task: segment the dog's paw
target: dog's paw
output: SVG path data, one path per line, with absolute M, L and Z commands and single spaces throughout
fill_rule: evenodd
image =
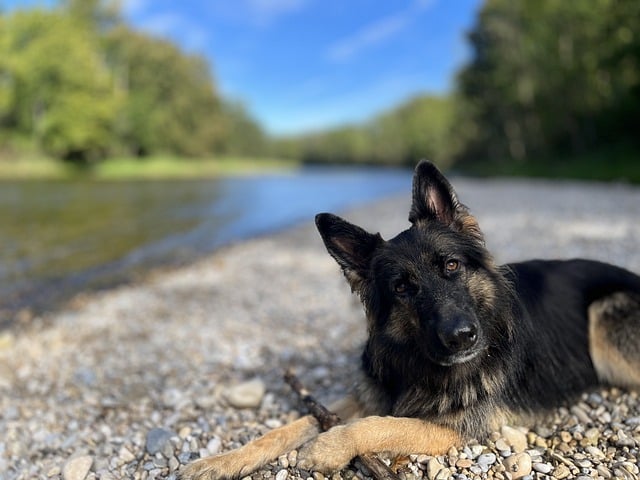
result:
M 354 456 L 353 445 L 350 439 L 346 426 L 337 426 L 326 432 L 321 434 L 301 449 L 298 455 L 298 461 L 297 466 L 303 469 L 319 471 L 327 473 L 340 470 L 347 466 Z
M 229 452 L 197 460 L 189 464 L 178 473 L 181 480 L 217 480 L 239 478 L 251 472 L 253 468 L 245 463 L 245 459 L 234 451 Z

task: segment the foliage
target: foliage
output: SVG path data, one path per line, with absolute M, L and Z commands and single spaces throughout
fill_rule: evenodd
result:
M 292 138 L 279 139 L 274 148 L 277 156 L 300 158 L 307 163 L 344 163 L 406 165 L 413 165 L 421 158 L 437 159 L 441 164 L 445 164 L 450 155 L 448 136 L 451 125 L 453 108 L 451 99 L 446 97 L 422 96 L 408 101 L 396 109 L 381 114 L 365 124 L 347 126 L 323 132 Z
M 468 161 L 483 159 L 524 162 L 555 154 L 564 155 L 580 154 L 605 145 L 638 141 L 637 131 L 640 97 L 640 3 L 635 0 L 595 0 L 588 2 L 568 2 L 561 0 L 549 0 L 514 2 L 507 0 L 487 0 L 469 37 L 473 51 L 472 61 L 459 73 L 458 87 L 464 113 L 456 122 L 456 134 L 465 143 L 459 158 Z
M 63 0 L 58 8 L 22 10 L 0 16 L 0 150 L 10 151 L 27 142 L 54 157 L 86 163 L 114 154 L 145 155 L 164 153 L 186 156 L 205 156 L 217 153 L 236 154 L 255 154 L 264 146 L 265 138 L 260 126 L 241 108 L 221 99 L 215 88 L 210 66 L 202 57 L 185 53 L 172 43 L 134 30 L 122 21 L 113 3 L 100 0 Z

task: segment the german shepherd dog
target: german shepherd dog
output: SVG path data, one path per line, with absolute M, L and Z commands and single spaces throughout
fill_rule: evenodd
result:
M 394 455 L 422 453 L 438 456 L 472 438 L 481 439 L 506 422 L 535 414 L 574 400 L 582 392 L 601 384 L 640 387 L 640 277 L 622 268 L 589 260 L 535 261 L 496 266 L 485 246 L 479 224 L 460 201 L 446 178 L 428 161 L 417 165 L 413 182 L 410 228 L 388 241 L 329 213 L 316 216 L 316 224 L 329 253 L 337 261 L 353 291 L 359 295 L 366 311 L 368 336 L 362 356 L 362 377 L 352 397 L 336 406 L 338 415 L 352 421 L 320 434 L 316 420 L 307 415 L 238 449 L 194 462 L 182 471 L 183 479 L 240 478 L 294 448 L 300 448 L 298 467 L 330 472 L 345 467 L 355 455 L 385 451 Z

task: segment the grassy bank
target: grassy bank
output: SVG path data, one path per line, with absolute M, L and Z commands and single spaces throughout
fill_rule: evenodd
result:
M 207 178 L 226 175 L 239 175 L 291 170 L 299 166 L 296 162 L 280 159 L 236 157 L 223 157 L 196 159 L 189 159 L 167 156 L 156 156 L 143 159 L 135 158 L 114 158 L 91 165 L 80 167 L 67 163 L 44 157 L 19 158 L 14 160 L 0 159 L 0 179 L 17 179 L 60 180 L 80 177 L 101 180 L 188 178 Z

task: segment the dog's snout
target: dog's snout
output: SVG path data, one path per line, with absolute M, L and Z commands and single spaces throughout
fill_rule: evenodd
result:
M 478 326 L 474 320 L 462 318 L 452 321 L 440 330 L 440 337 L 445 347 L 453 353 L 461 352 L 469 349 L 474 346 L 478 339 Z

